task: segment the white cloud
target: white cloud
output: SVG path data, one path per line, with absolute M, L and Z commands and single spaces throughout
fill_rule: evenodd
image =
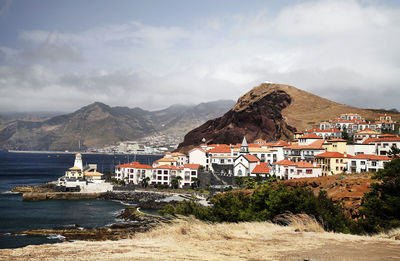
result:
M 267 9 L 251 14 L 235 14 L 218 17 L 206 17 L 191 24 L 172 27 L 148 25 L 136 21 L 118 25 L 110 25 L 79 32 L 50 32 L 39 30 L 21 32 L 20 38 L 29 48 L 18 50 L 0 47 L 0 91 L 2 95 L 0 110 L 6 110 L 13 99 L 24 100 L 18 107 L 27 110 L 38 110 L 55 109 L 71 110 L 96 100 L 102 101 L 111 105 L 138 106 L 149 109 L 159 109 L 174 103 L 193 103 L 221 99 L 236 99 L 255 85 L 265 81 L 286 83 L 344 103 L 365 107 L 396 107 L 398 103 L 396 97 L 400 97 L 400 89 L 396 87 L 400 80 L 400 53 L 398 49 L 400 41 L 400 9 L 368 2 L 339 1 L 309 1 L 283 8 L 277 14 Z M 61 103 L 62 97 L 70 101 Z

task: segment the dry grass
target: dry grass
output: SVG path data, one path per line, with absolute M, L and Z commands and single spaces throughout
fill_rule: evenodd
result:
M 318 231 L 322 229 L 314 219 L 304 216 L 296 215 L 287 218 L 291 224 L 285 227 L 266 222 L 254 222 L 210 224 L 190 218 L 177 220 L 172 224 L 161 226 L 147 233 L 137 234 L 134 238 L 115 241 L 93 242 L 80 241 L 38 246 L 31 246 L 14 250 L 0 250 L 0 260 L 133 260 L 287 260 L 303 260 L 307 259 L 330 260 L 395 260 L 390 258 L 400 258 L 400 242 L 383 238 L 363 237 L 323 232 L 302 232 L 306 231 Z

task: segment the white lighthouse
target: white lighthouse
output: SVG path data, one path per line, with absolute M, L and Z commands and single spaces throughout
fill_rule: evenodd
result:
M 81 153 L 77 153 L 75 157 L 74 166 L 75 168 L 79 168 L 82 172 L 83 168 L 82 157 Z

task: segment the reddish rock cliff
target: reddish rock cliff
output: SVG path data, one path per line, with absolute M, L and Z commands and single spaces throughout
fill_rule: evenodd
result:
M 215 143 L 235 144 L 242 141 L 244 134 L 249 141 L 260 138 L 266 140 L 272 140 L 288 138 L 297 130 L 286 123 L 282 115 L 282 110 L 288 106 L 292 101 L 291 96 L 280 88 L 280 85 L 271 85 L 263 88 L 261 92 L 259 88 L 255 88 L 240 98 L 235 106 L 222 117 L 208 121 L 199 127 L 191 131 L 185 136 L 184 141 L 180 144 L 178 149 L 182 151 L 186 151 L 193 147 L 200 144 L 202 138 L 206 138 L 206 143 L 210 144 Z

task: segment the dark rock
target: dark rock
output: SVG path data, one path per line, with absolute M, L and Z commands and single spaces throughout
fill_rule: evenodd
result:
M 185 137 L 183 142 L 179 145 L 178 150 L 183 151 L 188 151 L 191 147 L 200 145 L 200 139 L 204 137 L 207 143 L 232 144 L 240 143 L 245 135 L 248 140 L 252 141 L 259 138 L 266 140 L 274 140 L 282 138 L 290 138 L 297 129 L 288 125 L 285 121 L 282 115 L 282 110 L 288 106 L 292 102 L 292 98 L 284 91 L 277 88 L 271 88 L 268 92 L 260 94 L 254 94 L 253 90 L 240 98 L 234 108 L 221 117 L 208 121 L 199 127 L 189 132 Z

